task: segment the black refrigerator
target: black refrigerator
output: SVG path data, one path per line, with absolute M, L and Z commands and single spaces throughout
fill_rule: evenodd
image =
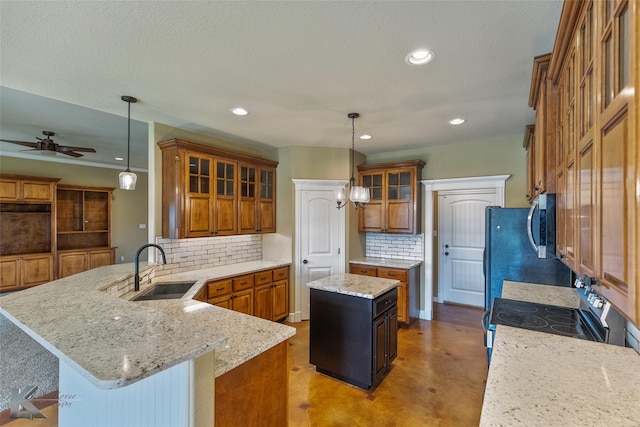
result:
M 485 221 L 485 246 L 484 263 L 485 285 L 485 310 L 490 309 L 494 298 L 502 297 L 503 280 L 571 287 L 572 279 L 572 271 L 555 257 L 555 196 L 548 195 L 545 202 L 545 209 L 487 207 Z M 540 258 L 536 249 L 546 244 L 546 258 Z M 529 239 L 528 230 L 531 230 L 535 243 Z

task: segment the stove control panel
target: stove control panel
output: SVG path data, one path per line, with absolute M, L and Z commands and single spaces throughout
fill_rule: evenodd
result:
M 611 303 L 597 293 L 592 287 L 599 285 L 596 279 L 586 277 L 578 277 L 573 284 L 581 298 L 580 309 L 582 312 L 589 311 L 593 318 L 598 328 L 603 328 L 605 335 L 605 342 L 612 344 L 624 346 L 625 341 L 624 334 L 626 322 L 622 315 L 617 312 Z

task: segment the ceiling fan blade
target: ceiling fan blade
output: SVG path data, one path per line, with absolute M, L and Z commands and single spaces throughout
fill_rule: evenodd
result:
M 63 146 L 59 145 L 57 151 L 63 153 L 65 153 L 69 151 L 75 151 L 88 152 L 95 153 L 96 151 L 95 149 L 91 148 L 81 147 Z
M 0 141 L 2 141 L 16 144 L 20 145 L 34 148 L 38 147 L 38 143 L 32 142 L 18 141 L 12 140 L 0 139 Z
M 84 156 L 82 154 L 71 151 L 59 151 L 59 153 L 67 155 L 74 157 L 80 157 Z

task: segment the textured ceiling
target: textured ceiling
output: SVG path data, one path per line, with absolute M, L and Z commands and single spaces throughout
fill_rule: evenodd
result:
M 258 1 L 30 2 L 0 1 L 0 129 L 2 138 L 32 141 L 45 129 L 55 131 L 58 144 L 91 146 L 99 152 L 83 156 L 83 161 L 123 165 L 112 158 L 126 155 L 126 105 L 119 96 L 132 95 L 141 101 L 132 105 L 133 133 L 132 166 L 146 168 L 147 122 L 154 121 L 256 147 L 311 146 L 350 147 L 351 124 L 346 114 L 355 110 L 362 115 L 355 123 L 357 134 L 370 133 L 374 139 L 356 142 L 356 150 L 366 154 L 438 144 L 448 144 L 523 134 L 524 126 L 533 121 L 533 112 L 527 105 L 533 57 L 551 51 L 562 5 L 561 1 Z M 428 48 L 436 53 L 435 61 L 419 68 L 404 63 L 405 54 L 416 48 Z M 243 118 L 231 115 L 231 107 L 243 106 L 251 113 Z M 468 119 L 464 125 L 453 127 L 446 122 L 457 115 Z M 0 148 L 5 156 L 21 148 L 2 142 Z

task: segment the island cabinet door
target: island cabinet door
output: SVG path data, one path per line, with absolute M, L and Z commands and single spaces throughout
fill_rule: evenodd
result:
M 372 383 L 375 384 L 389 371 L 392 361 L 397 357 L 397 339 L 398 319 L 397 308 L 389 310 L 375 320 L 373 324 L 373 354 L 374 358 L 373 363 L 374 370 Z
M 374 322 L 373 326 L 374 348 L 374 370 L 373 374 L 374 382 L 377 377 L 385 372 L 387 367 L 386 346 L 387 327 L 386 322 L 386 318 L 382 316 Z

